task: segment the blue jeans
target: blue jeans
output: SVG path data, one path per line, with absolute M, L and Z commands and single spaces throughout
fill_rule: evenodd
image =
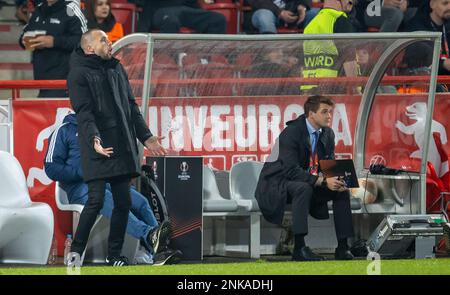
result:
M 264 33 L 277 34 L 277 26 L 280 26 L 283 22 L 271 11 L 267 9 L 258 9 L 253 13 L 252 20 L 252 24 L 260 33 Z M 300 28 L 305 28 L 314 17 L 316 16 L 320 9 L 316 8 L 312 8 L 306 12 L 305 18 L 303 22 L 297 26 Z
M 149 232 L 157 227 L 158 223 L 155 217 L 147 199 L 132 187 L 130 190 L 131 196 L 131 207 L 127 224 L 126 232 L 137 239 L 146 238 Z M 78 204 L 85 205 L 88 198 L 88 185 L 84 183 L 78 186 L 73 190 L 70 191 L 69 196 L 69 200 L 71 204 Z M 106 186 L 104 203 L 100 213 L 102 215 L 109 219 L 111 219 L 113 207 L 113 199 L 110 185 L 108 183 Z

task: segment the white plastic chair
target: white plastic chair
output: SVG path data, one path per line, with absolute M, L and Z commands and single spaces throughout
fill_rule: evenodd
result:
M 238 203 L 234 200 L 226 199 L 221 196 L 216 180 L 214 173 L 209 167 L 204 165 L 203 168 L 203 212 L 232 212 L 238 210 Z
M 107 255 L 107 243 L 109 232 L 110 220 L 99 214 L 91 230 L 86 247 L 85 252 L 82 258 L 82 263 L 86 261 L 94 263 L 104 263 Z M 75 233 L 78 225 L 80 215 L 84 207 L 83 205 L 77 204 L 69 204 L 68 198 L 66 192 L 60 187 L 57 181 L 55 188 L 55 198 L 58 209 L 62 211 L 69 211 L 73 212 L 73 233 Z M 130 262 L 135 262 L 134 258 L 139 248 L 139 240 L 127 234 L 126 233 L 122 251 L 122 255 L 126 256 Z
M 17 159 L 12 155 L 6 152 L 0 151 L 0 262 L 5 263 L 14 263 L 47 264 L 50 249 L 53 237 L 54 222 L 52 210 L 48 204 L 39 202 L 32 202 L 29 195 L 25 177 L 21 166 Z
M 260 258 L 260 222 L 261 212 L 254 196 L 259 176 L 263 166 L 263 163 L 251 161 L 247 161 L 238 163 L 232 166 L 230 173 L 229 183 L 231 200 L 232 198 L 237 202 L 239 209 L 247 213 L 250 218 L 249 243 L 249 252 L 251 258 Z
M 226 255 L 226 216 L 232 215 L 238 210 L 237 201 L 224 198 L 220 193 L 214 172 L 207 166 L 203 166 L 203 216 L 213 218 L 212 223 L 213 235 L 210 253 L 216 255 Z M 206 250 L 207 246 L 203 248 Z
M 230 182 L 229 180 L 231 198 L 237 201 L 239 207 L 241 207 L 248 211 L 259 211 L 259 207 L 257 202 L 254 196 L 256 188 L 260 173 L 263 167 L 263 163 L 259 162 L 251 161 L 244 161 L 236 164 L 232 166 L 230 173 Z

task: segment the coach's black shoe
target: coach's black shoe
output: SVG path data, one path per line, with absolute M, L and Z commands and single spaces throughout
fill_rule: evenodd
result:
M 123 256 L 118 256 L 120 257 L 108 257 L 106 258 L 106 262 L 109 266 L 118 267 L 130 265 L 129 264 L 127 257 Z
M 292 256 L 292 260 L 295 261 L 320 261 L 324 260 L 324 257 L 316 254 L 308 247 L 306 245 L 299 250 L 294 250 L 294 252 Z
M 147 237 L 147 241 L 153 249 L 153 253 L 156 254 L 167 247 L 171 234 L 171 229 L 170 222 L 168 221 L 163 221 L 158 228 L 154 229 L 153 231 L 149 233 Z
M 154 255 L 154 261 L 153 265 L 155 266 L 159 266 L 167 264 L 175 264 L 179 262 L 181 260 L 182 256 L 182 252 L 179 250 L 174 250 L 166 248 L 165 250 L 158 253 Z
M 336 248 L 335 253 L 335 260 L 352 260 L 354 257 L 352 253 L 347 249 L 343 248 L 345 249 Z

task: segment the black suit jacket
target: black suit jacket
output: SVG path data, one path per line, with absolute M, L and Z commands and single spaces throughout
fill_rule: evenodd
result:
M 307 128 L 305 115 L 302 115 L 295 120 L 287 122 L 287 127 L 283 130 L 278 139 L 279 145 L 279 154 L 276 161 L 270 162 L 266 162 L 261 172 L 255 194 L 260 209 L 266 219 L 270 222 L 277 224 L 281 224 L 283 219 L 287 198 L 287 191 L 286 186 L 288 181 L 297 181 L 307 183 L 313 187 L 318 177 L 313 175 L 308 172 L 311 149 L 309 134 Z M 318 159 L 334 159 L 335 139 L 333 130 L 327 127 L 322 129 L 317 145 Z M 328 210 L 326 202 L 315 208 L 311 208 L 310 214 L 314 217 L 320 219 L 328 219 Z

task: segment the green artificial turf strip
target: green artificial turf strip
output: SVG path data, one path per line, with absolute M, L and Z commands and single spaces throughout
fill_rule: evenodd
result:
M 206 263 L 204 264 L 186 264 L 159 266 L 144 265 L 112 268 L 105 266 L 88 266 L 81 268 L 81 275 L 195 275 L 199 274 L 204 275 L 262 275 L 317 274 L 327 275 L 342 274 L 348 274 L 365 275 L 369 261 L 364 260 L 344 261 L 300 262 L 267 262 L 263 260 L 259 260 L 255 262 L 225 263 L 219 264 Z M 429 274 L 450 274 L 450 258 L 439 258 L 441 259 L 403 260 L 381 260 L 381 274 L 393 274 L 397 275 L 408 274 L 416 275 Z M 10 274 L 19 275 L 62 275 L 66 274 L 66 267 L 43 266 L 27 267 L 10 267 L 2 266 L 0 269 L 0 275 Z

